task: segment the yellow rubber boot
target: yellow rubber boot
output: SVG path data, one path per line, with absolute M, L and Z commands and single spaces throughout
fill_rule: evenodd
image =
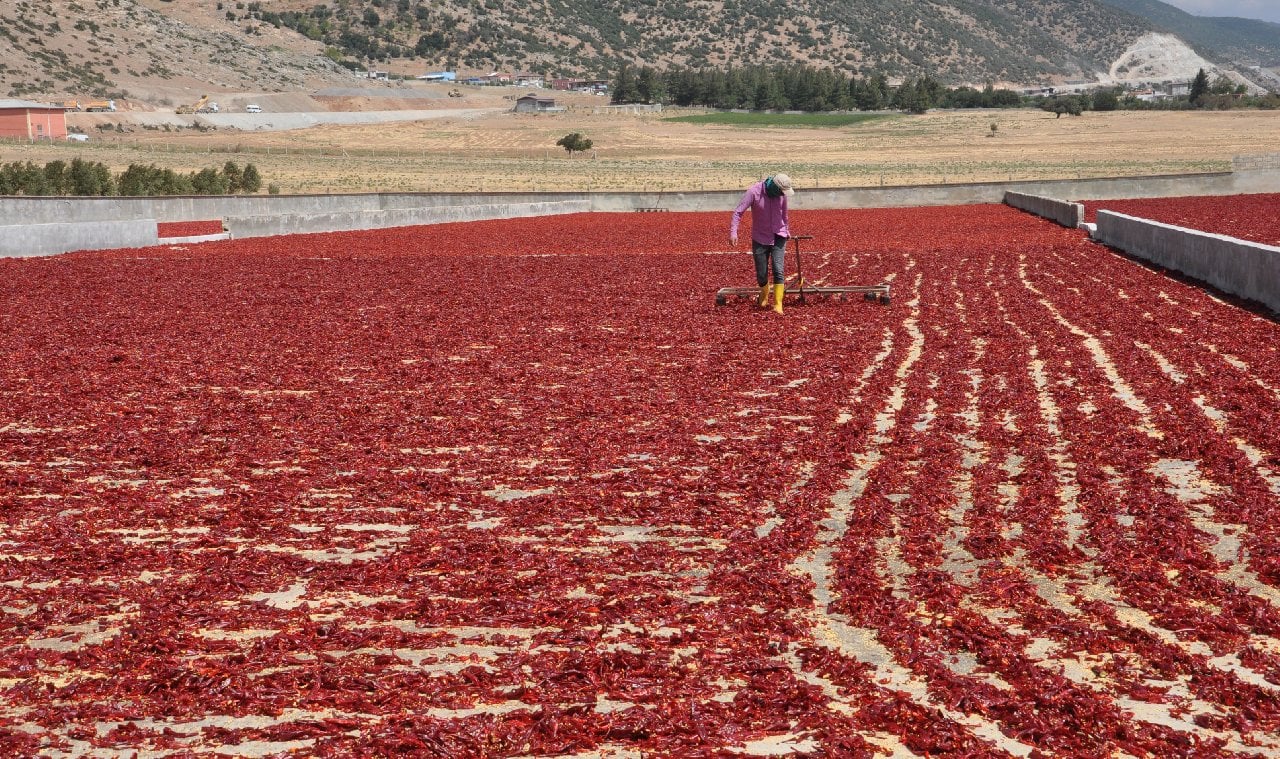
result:
M 783 314 L 783 301 L 785 290 L 785 285 L 781 284 L 776 284 L 774 287 L 775 302 L 774 307 L 774 311 L 779 314 Z
M 757 302 L 757 306 L 762 308 L 767 306 L 769 301 L 769 287 L 767 284 L 760 287 L 760 293 Z

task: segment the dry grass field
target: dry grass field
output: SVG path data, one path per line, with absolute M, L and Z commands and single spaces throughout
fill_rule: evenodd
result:
M 1050 178 L 1152 175 L 1229 169 L 1232 156 L 1275 151 L 1280 115 L 1273 112 L 1113 112 L 1058 118 L 1041 111 L 939 111 L 920 116 L 895 115 L 843 128 L 709 126 L 668 121 L 668 114 L 600 114 L 582 105 L 560 114 L 522 114 L 477 110 L 465 117 L 363 126 L 320 126 L 303 130 L 266 132 L 132 129 L 122 134 L 92 132 L 93 140 L 82 145 L 1 145 L 0 161 L 69 159 L 73 154 L 121 168 L 135 161 L 189 171 L 231 160 L 255 162 L 266 180 L 287 193 L 389 191 L 711 190 L 736 188 L 770 171 L 787 169 L 802 187 L 869 186 Z M 554 143 L 575 130 L 594 140 L 595 151 L 570 157 Z

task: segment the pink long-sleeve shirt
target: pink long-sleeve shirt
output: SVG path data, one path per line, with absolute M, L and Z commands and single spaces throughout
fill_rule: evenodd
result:
M 773 199 L 766 194 L 763 180 L 749 187 L 733 213 L 729 235 L 736 238 L 742 214 L 749 208 L 751 209 L 752 227 L 752 240 L 765 245 L 773 245 L 777 236 L 789 237 L 787 196 L 783 195 Z

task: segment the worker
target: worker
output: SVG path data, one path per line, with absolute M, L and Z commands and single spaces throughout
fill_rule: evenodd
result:
M 733 213 L 730 230 L 730 244 L 736 246 L 741 215 L 751 208 L 752 224 L 751 240 L 757 284 L 760 288 L 757 306 L 766 307 L 769 301 L 769 274 L 771 269 L 773 278 L 774 311 L 782 314 L 785 289 L 784 269 L 785 249 L 790 233 L 788 226 L 788 199 L 794 191 L 791 179 L 787 174 L 778 173 L 752 185 L 745 193 Z

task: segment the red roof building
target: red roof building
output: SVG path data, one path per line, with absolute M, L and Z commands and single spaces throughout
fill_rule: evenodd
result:
M 66 140 L 65 107 L 28 101 L 0 99 L 0 138 L 15 138 L 32 141 L 41 140 Z

